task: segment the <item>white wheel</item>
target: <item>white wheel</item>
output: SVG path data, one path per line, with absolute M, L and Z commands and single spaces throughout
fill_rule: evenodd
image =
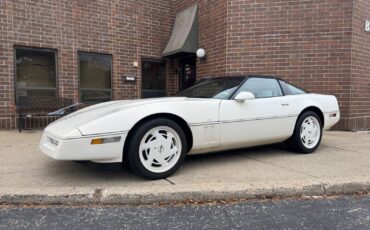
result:
M 124 160 L 133 172 L 148 179 L 161 179 L 166 178 L 174 174 L 181 165 L 186 155 L 187 150 L 187 141 L 186 136 L 181 126 L 173 120 L 158 117 L 158 118 L 149 119 L 132 130 L 128 137 L 127 147 L 124 151 Z
M 300 130 L 300 138 L 302 143 L 306 148 L 311 149 L 316 147 L 320 140 L 321 136 L 321 128 L 320 123 L 316 117 L 312 116 L 307 116 L 302 123 Z
M 151 129 L 145 134 L 141 140 L 139 147 L 139 157 L 142 164 L 147 170 L 153 173 L 162 173 L 167 171 L 171 169 L 176 165 L 180 158 L 182 150 L 182 146 L 180 137 L 178 133 L 173 129 L 167 126 L 160 126 Z
M 312 111 L 306 111 L 298 117 L 294 130 L 293 134 L 286 142 L 287 146 L 292 150 L 296 152 L 303 153 L 305 154 L 314 152 L 320 144 L 322 135 L 322 122 L 318 114 Z

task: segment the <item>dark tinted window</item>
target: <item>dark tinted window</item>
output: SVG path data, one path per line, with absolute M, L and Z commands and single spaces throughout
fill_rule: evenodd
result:
M 56 68 L 55 51 L 45 49 L 17 48 L 15 49 L 16 67 L 16 98 L 17 102 L 21 97 L 56 97 Z
M 235 91 L 240 84 L 245 78 L 243 77 L 239 78 L 235 77 L 236 78 L 223 78 L 204 80 L 184 91 L 179 93 L 179 97 L 180 96 L 195 98 L 207 98 L 224 99 L 228 99 Z
M 165 79 L 166 71 L 165 73 L 166 68 L 165 63 L 161 61 L 143 61 L 142 64 L 142 94 L 143 98 L 158 97 L 166 96 L 166 77 Z
M 254 94 L 256 98 L 265 98 L 281 96 L 283 95 L 280 87 L 276 79 L 270 78 L 257 78 L 254 77 L 250 78 L 242 85 L 238 91 L 238 93 L 241 92 L 246 91 L 250 92 Z
M 85 53 L 79 53 L 79 63 L 80 85 L 80 89 L 81 101 L 86 102 L 102 102 L 111 100 L 112 96 L 111 84 L 112 66 L 112 59 L 110 55 L 99 54 Z

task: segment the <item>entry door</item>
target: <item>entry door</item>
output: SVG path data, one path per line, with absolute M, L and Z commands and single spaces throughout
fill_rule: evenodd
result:
M 165 62 L 158 60 L 143 60 L 142 63 L 142 98 L 162 97 L 166 96 L 166 81 Z
M 282 141 L 291 135 L 292 126 L 294 126 L 295 118 L 291 113 L 290 105 L 287 97 L 283 96 L 280 86 L 275 79 L 263 78 L 249 78 L 237 92 L 247 91 L 253 93 L 256 98 L 252 100 L 247 100 L 244 102 L 238 102 L 234 100 L 222 100 L 220 106 L 220 126 L 221 134 L 220 138 L 222 146 L 245 147 L 263 144 L 267 144 Z
M 190 87 L 195 84 L 196 80 L 196 57 L 194 56 L 189 56 L 191 57 L 181 58 L 179 61 L 179 66 L 180 72 L 179 70 L 180 79 L 179 90 L 181 91 L 186 89 Z

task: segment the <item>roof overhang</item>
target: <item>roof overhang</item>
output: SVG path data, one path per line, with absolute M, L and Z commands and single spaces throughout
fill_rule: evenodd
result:
M 198 4 L 196 4 L 182 11 L 177 14 L 171 36 L 168 42 L 166 47 L 163 52 L 162 56 L 164 57 L 175 56 L 184 53 L 188 54 L 190 53 L 195 54 L 198 47 Z

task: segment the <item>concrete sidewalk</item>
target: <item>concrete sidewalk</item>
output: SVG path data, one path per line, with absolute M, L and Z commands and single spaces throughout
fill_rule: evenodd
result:
M 370 191 L 370 134 L 366 133 L 336 132 L 325 132 L 321 146 L 316 153 L 306 155 L 291 153 L 278 146 L 271 146 L 196 156 L 188 156 L 179 171 L 173 176 L 165 180 L 151 181 L 144 180 L 121 168 L 121 164 L 104 164 L 65 162 L 56 161 L 43 155 L 38 149 L 41 132 L 32 132 L 0 131 L 0 203 L 67 204 L 145 204 L 176 201 L 228 199 L 240 199 L 270 197 L 279 196 L 284 197 L 306 195 L 327 195 L 341 193 L 351 193 L 363 191 Z

